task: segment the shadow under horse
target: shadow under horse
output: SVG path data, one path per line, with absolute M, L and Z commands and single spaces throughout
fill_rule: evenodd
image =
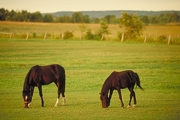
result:
M 37 65 L 32 67 L 27 74 L 24 82 L 23 91 L 22 93 L 24 101 L 25 108 L 28 108 L 30 104 L 32 101 L 33 94 L 34 90 L 34 87 L 37 86 L 39 91 L 39 94 L 41 98 L 42 108 L 44 105 L 44 103 L 42 89 L 42 85 L 47 85 L 53 82 L 55 83 L 58 89 L 58 96 L 56 102 L 54 106 L 56 107 L 58 105 L 60 97 L 60 92 L 62 95 L 63 101 L 62 105 L 66 104 L 65 103 L 65 69 L 61 66 L 57 64 L 52 64 L 54 65 L 43 66 L 39 66 Z
M 140 84 L 140 80 L 138 74 L 134 72 L 131 70 L 125 70 L 127 71 L 117 72 L 112 72 L 110 76 L 106 79 L 102 87 L 100 95 L 100 99 L 102 103 L 102 107 L 105 108 L 106 108 L 110 105 L 110 101 L 114 90 L 117 90 L 119 95 L 119 98 L 121 103 L 121 107 L 124 107 L 124 104 L 122 100 L 121 89 L 128 88 L 130 92 L 130 98 L 129 103 L 127 107 L 130 107 L 131 103 L 132 97 L 134 98 L 134 107 L 137 103 L 136 100 L 136 96 L 134 90 L 133 90 L 136 83 L 138 87 L 142 90 L 143 90 L 143 89 Z M 109 97 L 108 95 L 109 93 Z

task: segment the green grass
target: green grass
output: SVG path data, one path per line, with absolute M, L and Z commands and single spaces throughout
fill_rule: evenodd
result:
M 2 119 L 31 119 L 91 119 L 89 120 L 100 119 L 160 119 L 164 120 L 171 119 L 175 120 L 180 118 L 180 92 L 180 80 L 179 82 L 180 74 L 180 49 L 179 45 L 131 43 L 124 42 L 124 43 L 108 41 L 68 40 L 33 40 L 11 39 L 0 39 L 0 117 Z M 52 107 L 54 106 L 57 96 L 57 89 L 55 85 L 51 84 L 47 86 L 43 86 L 43 90 L 45 105 L 44 109 L 41 106 L 40 99 L 37 88 L 35 89 L 32 103 L 29 109 L 22 108 L 24 107 L 22 96 L 22 90 L 25 76 L 30 68 L 36 64 L 43 65 L 53 64 L 54 62 L 65 67 L 66 73 L 66 106 L 61 106 L 61 101 L 57 108 Z M 113 71 L 118 71 L 124 70 L 131 69 L 138 73 L 141 80 L 141 85 L 146 89 L 142 92 L 139 88 L 135 88 L 138 103 L 136 108 L 126 108 L 122 109 L 121 110 L 117 92 L 114 91 L 110 107 L 106 109 L 102 109 L 99 97 L 99 93 L 105 80 L 110 74 Z M 129 99 L 129 91 L 125 88 L 122 92 L 124 104 L 127 106 Z

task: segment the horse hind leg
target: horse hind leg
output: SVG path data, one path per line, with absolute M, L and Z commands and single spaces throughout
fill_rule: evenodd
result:
M 54 107 L 58 107 L 57 106 L 59 102 L 60 94 L 60 89 L 59 91 L 60 85 L 60 83 L 56 82 L 55 83 L 58 88 L 58 96 L 55 104 Z
M 62 96 L 62 106 L 64 106 L 66 102 L 65 96 L 63 91 Z
M 58 97 L 54 106 L 55 107 L 57 107 L 59 102 L 60 97 L 60 93 L 58 89 Z M 65 98 L 65 96 L 63 92 L 62 95 L 62 106 L 64 106 L 66 101 Z
M 117 89 L 119 96 L 119 98 L 121 102 L 121 107 L 124 108 L 124 104 L 122 98 L 121 92 L 120 88 L 118 89 Z
M 137 103 L 136 98 L 135 92 L 133 90 L 134 94 L 133 96 L 134 98 L 134 103 L 133 107 L 135 107 Z
M 61 90 L 60 87 L 60 83 L 54 83 L 57 85 L 58 89 L 58 96 L 55 104 L 54 107 L 57 107 L 59 102 Z M 64 106 L 66 101 L 65 98 L 64 91 L 62 91 L 62 106 Z
M 132 96 L 134 99 L 134 103 L 133 107 L 137 106 L 136 105 L 136 99 L 135 92 L 132 90 L 130 93 L 130 100 L 128 105 L 127 108 L 130 108 L 131 104 Z

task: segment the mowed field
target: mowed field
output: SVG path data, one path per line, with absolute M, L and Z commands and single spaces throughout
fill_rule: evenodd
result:
M 0 39 L 0 118 L 1 120 L 14 119 L 20 120 L 29 119 L 29 120 L 36 119 L 40 120 L 49 119 L 74 119 L 72 120 L 87 119 L 91 120 L 108 119 L 132 119 L 153 120 L 157 119 L 166 120 L 170 119 L 173 120 L 179 120 L 180 116 L 180 45 L 173 45 L 149 43 L 137 43 L 109 41 L 81 40 L 35 40 L 13 39 Z M 32 105 L 27 109 L 25 109 L 22 97 L 22 90 L 25 76 L 31 67 L 35 65 L 44 65 L 53 64 L 55 63 L 64 66 L 66 73 L 66 105 L 61 107 L 61 99 L 59 106 L 55 108 L 53 107 L 56 101 L 57 95 L 57 87 L 53 84 L 43 86 L 43 90 L 45 105 L 45 107 L 41 107 L 41 103 L 37 88 L 35 88 Z M 137 106 L 134 108 L 120 108 L 120 103 L 117 92 L 115 90 L 112 97 L 111 104 L 108 108 L 103 109 L 99 98 L 99 93 L 105 80 L 110 74 L 111 72 L 116 71 L 128 70 L 130 69 L 140 74 L 141 84 L 145 91 L 141 91 L 140 89 L 135 87 L 135 89 L 137 100 Z M 124 89 L 122 92 L 124 103 L 127 107 L 129 99 L 129 93 L 128 89 Z

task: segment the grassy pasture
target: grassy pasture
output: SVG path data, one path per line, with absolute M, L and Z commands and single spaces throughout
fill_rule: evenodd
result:
M 12 39 L 0 39 L 0 117 L 2 119 L 30 119 L 28 120 L 37 119 L 91 119 L 89 120 L 102 119 L 157 119 L 168 120 L 166 119 L 178 120 L 180 117 L 180 92 L 180 80 L 179 82 L 180 74 L 180 47 L 177 45 L 151 44 L 135 43 L 123 43 L 111 41 L 104 41 L 62 40 L 34 40 Z M 57 89 L 55 85 L 51 84 L 47 86 L 43 86 L 43 90 L 45 105 L 44 109 L 41 106 L 37 88 L 35 88 L 33 99 L 33 101 L 29 109 L 24 108 L 22 97 L 22 89 L 25 77 L 29 69 L 36 64 L 43 65 L 51 64 L 53 63 L 58 63 L 65 67 L 66 71 L 66 106 L 61 106 L 61 102 L 57 108 L 52 107 L 55 103 L 57 95 Z M 138 103 L 136 108 L 122 109 L 121 110 L 117 92 L 114 91 L 110 107 L 106 109 L 102 109 L 99 97 L 99 93 L 103 84 L 105 79 L 109 76 L 112 71 L 118 71 L 125 70 L 127 69 L 131 69 L 135 71 L 139 74 L 141 81 L 141 85 L 145 88 L 144 92 L 137 88 L 135 88 Z M 122 92 L 124 104 L 127 106 L 129 99 L 129 91 L 125 88 Z

